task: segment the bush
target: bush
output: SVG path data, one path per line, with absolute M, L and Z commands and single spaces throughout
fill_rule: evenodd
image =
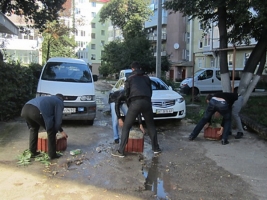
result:
M 35 96 L 37 86 L 38 78 L 33 75 L 36 71 L 40 69 L 40 65 L 36 65 L 30 67 L 22 66 L 18 63 L 13 63 L 9 64 L 9 63 L 0 62 L 0 83 L 1 87 L 0 106 L 0 121 L 3 121 L 11 119 L 20 115 L 20 112 L 23 106 L 27 101 Z

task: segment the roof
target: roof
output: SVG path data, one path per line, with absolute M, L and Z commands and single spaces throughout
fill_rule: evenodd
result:
M 19 30 L 17 26 L 10 20 L 1 12 L 0 13 L 0 32 L 2 33 L 6 33 L 14 35 L 18 35 L 19 34 Z
M 61 57 L 54 57 L 50 58 L 47 62 L 63 62 L 74 63 L 87 64 L 84 60 L 75 58 Z

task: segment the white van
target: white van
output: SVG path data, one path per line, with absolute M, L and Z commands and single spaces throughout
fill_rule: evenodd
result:
M 85 120 L 89 125 L 93 125 L 94 120 L 96 115 L 96 105 L 95 92 L 94 81 L 97 81 L 97 76 L 92 74 L 89 65 L 84 61 L 80 59 L 68 58 L 54 57 L 56 58 L 50 58 L 44 66 L 41 73 L 38 84 L 37 91 L 37 96 L 54 95 L 60 93 L 64 95 L 64 101 L 63 120 Z
M 195 72 L 194 77 L 194 95 L 196 95 L 200 93 L 212 93 L 222 91 L 221 78 L 220 68 L 205 68 L 199 70 Z M 188 77 L 181 82 L 180 87 L 180 92 L 184 94 L 192 94 L 193 81 L 193 77 Z M 235 69 L 234 86 L 234 90 L 237 91 L 241 77 L 241 74 L 243 70 L 242 68 L 237 68 Z M 232 69 L 229 69 L 230 80 L 232 80 Z

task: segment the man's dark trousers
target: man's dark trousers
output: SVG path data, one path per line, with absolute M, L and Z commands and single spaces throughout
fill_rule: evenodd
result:
M 129 136 L 129 132 L 139 113 L 142 113 L 143 118 L 144 117 L 149 136 L 151 140 L 152 146 L 152 150 L 156 150 L 159 148 L 156 131 L 154 123 L 152 106 L 151 101 L 146 98 L 141 98 L 130 102 L 130 103 L 125 119 L 122 130 L 121 141 L 119 151 L 120 153 L 124 153 L 124 149 L 128 141 Z
M 34 154 L 37 150 L 38 137 L 38 133 L 41 125 L 44 129 L 45 128 L 45 124 L 42 115 L 40 114 L 40 110 L 36 107 L 30 104 L 25 104 L 22 110 L 21 115 L 25 119 L 30 130 L 29 147 L 30 151 Z M 57 131 L 53 130 L 45 130 L 47 131 L 48 143 L 48 153 L 49 157 L 54 157 L 56 154 L 56 135 Z

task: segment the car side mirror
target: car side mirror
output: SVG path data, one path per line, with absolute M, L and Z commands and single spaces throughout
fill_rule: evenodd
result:
M 98 79 L 98 76 L 97 75 L 93 75 L 93 80 L 95 83 Z
M 170 89 L 168 90 L 173 90 L 172 86 L 167 87 Z

